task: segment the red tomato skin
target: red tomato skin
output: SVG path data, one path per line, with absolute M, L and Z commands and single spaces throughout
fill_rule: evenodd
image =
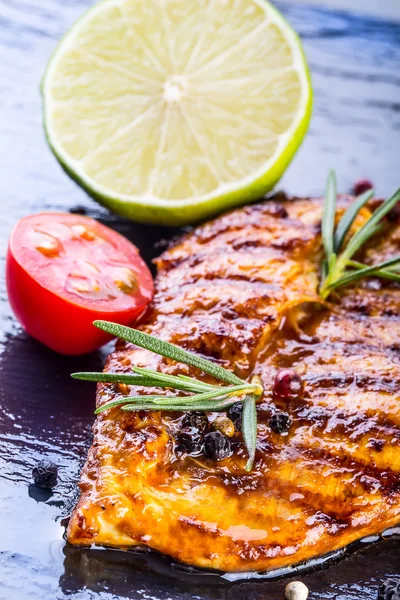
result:
M 86 306 L 72 301 L 48 289 L 34 278 L 15 255 L 13 251 L 13 232 L 9 242 L 6 263 L 6 280 L 8 296 L 11 307 L 16 317 L 26 332 L 56 352 L 65 355 L 75 356 L 94 351 L 113 338 L 93 325 L 93 320 L 103 320 L 115 322 L 124 325 L 131 325 L 145 310 L 152 295 L 153 287 L 150 273 L 143 263 L 145 285 L 149 291 L 148 298 L 142 298 L 139 305 L 129 308 L 104 310 L 103 303 L 101 308 L 94 306 Z M 123 242 L 129 244 L 125 237 Z
M 102 312 L 90 310 L 68 302 L 38 284 L 21 266 L 13 256 L 9 248 L 7 255 L 6 278 L 9 301 L 15 315 L 25 331 L 30 335 L 58 353 L 71 356 L 84 354 L 95 350 L 113 338 L 93 325 L 95 319 L 117 322 L 124 325 L 130 325 L 143 309 L 123 313 L 117 312 Z

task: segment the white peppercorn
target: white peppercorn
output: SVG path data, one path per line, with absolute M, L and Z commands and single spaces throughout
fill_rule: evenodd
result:
M 307 600 L 309 593 L 309 591 L 306 585 L 299 581 L 288 583 L 285 589 L 285 600 Z

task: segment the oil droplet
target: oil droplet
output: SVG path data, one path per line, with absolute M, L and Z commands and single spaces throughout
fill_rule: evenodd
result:
M 399 538 L 400 540 L 400 526 L 398 527 L 393 527 L 386 530 L 382 533 L 382 538 L 385 539 L 389 539 L 392 537 Z
M 115 286 L 121 291 L 126 294 L 133 294 L 138 288 L 137 278 L 136 277 L 132 270 L 127 267 L 122 267 L 124 268 L 119 269 L 118 274 L 115 276 L 117 277 L 114 281 Z
M 380 537 L 379 535 L 371 535 L 360 539 L 361 544 L 362 543 L 371 544 L 375 542 L 379 541 Z

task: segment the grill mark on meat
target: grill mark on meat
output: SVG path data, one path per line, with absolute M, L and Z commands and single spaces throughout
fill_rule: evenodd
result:
M 392 373 L 396 376 L 400 365 L 398 353 L 392 350 L 392 346 L 385 347 L 384 345 L 374 347 L 368 344 L 362 344 L 358 343 L 350 344 L 336 341 L 331 344 L 327 341 L 317 345 L 318 357 L 314 362 L 311 355 L 305 359 L 305 366 L 308 370 L 312 366 L 316 373 L 319 370 L 325 372 L 326 368 L 336 371 L 340 368 L 344 373 L 353 372 L 355 376 L 363 370 L 362 368 L 367 369 L 372 373 L 376 373 L 380 376 L 384 376 Z
M 250 249 L 262 249 L 271 248 L 280 252 L 293 253 L 303 250 L 306 245 L 313 245 L 316 236 L 318 232 L 316 229 L 315 231 L 310 233 L 309 231 L 305 232 L 303 237 L 297 236 L 283 239 L 279 237 L 276 239 L 268 239 L 258 237 L 251 239 L 232 241 L 232 249 L 237 252 L 238 251 Z
M 325 406 L 320 406 L 310 405 L 297 407 L 293 410 L 293 414 L 299 424 L 308 425 L 314 425 L 324 432 L 335 433 L 345 435 L 350 439 L 356 441 L 364 436 L 366 432 L 377 434 L 399 436 L 398 429 L 400 425 L 400 412 L 397 418 L 393 415 L 388 415 L 382 410 L 373 412 L 372 408 L 363 413 L 359 411 L 355 414 L 355 409 L 351 410 L 351 406 L 346 412 L 342 407 L 335 410 L 333 404 Z
M 200 227 L 195 235 L 195 239 L 201 244 L 208 244 L 216 238 L 221 238 L 224 234 L 243 230 L 243 226 L 248 227 L 250 226 L 257 230 L 263 230 L 272 226 L 271 219 L 281 221 L 281 219 L 287 220 L 289 216 L 288 210 L 282 205 L 271 203 L 271 206 L 266 204 L 262 205 L 254 205 L 251 207 L 244 207 L 244 214 L 248 217 L 244 220 L 240 216 L 230 212 L 229 216 L 224 216 L 218 220 Z M 263 217 L 267 217 L 264 222 Z
M 358 313 L 363 316 L 367 316 L 392 317 L 390 316 L 400 317 L 399 311 L 400 295 L 400 291 L 393 289 L 389 294 L 387 290 L 379 291 L 374 291 L 373 294 L 370 290 L 361 288 L 356 290 L 344 290 L 341 305 L 344 311 L 350 311 L 356 315 Z
M 322 341 L 326 339 L 331 345 L 338 341 L 343 344 L 346 343 L 353 349 L 355 344 L 363 344 L 366 350 L 369 345 L 371 349 L 386 346 L 390 347 L 400 339 L 400 318 L 390 316 L 382 317 L 370 317 L 360 316 L 355 314 L 351 320 L 334 316 L 316 329 L 315 336 Z
M 165 293 L 155 302 L 155 308 L 163 306 L 163 317 L 173 318 L 183 314 L 188 317 L 194 315 L 203 315 L 225 310 L 230 312 L 234 311 L 238 317 L 258 318 L 262 320 L 271 318 L 271 313 L 276 316 L 275 302 L 283 295 L 281 290 L 263 283 L 254 283 L 248 284 L 248 290 L 244 291 L 241 282 L 231 280 L 229 286 L 224 286 L 223 282 L 214 280 L 213 285 L 214 294 L 206 293 L 210 291 L 205 284 L 196 284 L 188 283 L 179 288 L 174 288 Z
M 308 372 L 303 379 L 310 386 L 316 389 L 323 389 L 328 390 L 334 388 L 347 388 L 350 384 L 355 384 L 361 389 L 368 391 L 394 393 L 400 389 L 400 372 L 398 377 L 374 375 L 356 374 L 344 374 L 340 372 L 327 374 L 315 374 Z
M 310 446 L 305 446 L 297 444 L 284 449 L 283 457 L 289 462 L 294 475 L 290 480 L 280 475 L 280 465 L 275 462 L 268 461 L 264 463 L 268 484 L 265 489 L 265 481 L 261 478 L 252 478 L 252 489 L 261 491 L 267 489 L 270 498 L 281 499 L 295 506 L 303 506 L 309 510 L 319 510 L 337 521 L 343 522 L 356 509 L 351 503 L 352 499 L 357 504 L 360 499 L 360 491 L 356 486 L 360 486 L 363 492 L 384 494 L 389 498 L 400 491 L 400 482 L 399 473 L 387 468 L 379 468 L 373 465 L 364 463 L 345 453 L 340 454 L 332 454 L 329 449 Z M 244 483 L 239 479 L 232 481 L 225 475 L 224 485 L 232 489 L 231 494 L 237 494 Z M 329 495 L 325 489 L 331 476 L 333 482 L 336 475 L 340 475 L 340 479 L 335 486 L 333 494 Z M 263 459 L 258 457 L 258 469 L 263 465 Z M 351 486 L 347 486 L 347 481 L 351 481 Z M 342 503 L 345 498 L 347 503 Z
M 362 485 L 366 492 L 370 493 L 379 490 L 379 492 L 391 496 L 395 493 L 400 492 L 400 484 L 399 471 L 394 471 L 389 468 L 378 468 L 371 463 L 366 464 L 357 460 L 352 456 L 344 452 L 339 454 L 331 454 L 327 448 L 318 448 L 311 446 L 303 446 L 296 443 L 295 452 L 307 459 L 311 469 L 315 469 L 318 466 L 322 468 L 331 467 L 337 469 L 339 473 L 352 475 L 355 481 Z M 326 512 L 325 508 L 321 508 L 322 512 Z M 355 493 L 354 498 L 358 497 Z
M 283 276 L 289 276 L 291 268 L 300 273 L 304 268 L 304 264 L 300 266 L 296 260 L 279 251 L 275 250 L 269 246 L 268 248 L 263 248 L 263 252 L 245 252 L 237 253 L 228 251 L 225 247 L 212 255 L 199 253 L 181 262 L 173 271 L 173 277 L 170 276 L 169 285 L 175 285 L 175 281 L 191 283 L 203 280 L 211 281 L 215 279 L 238 279 L 251 282 L 270 282 L 271 278 L 265 277 L 268 272 L 280 268 Z
M 243 493 L 243 489 L 268 493 L 268 502 L 283 506 L 294 510 L 303 509 L 310 515 L 321 513 L 327 515 L 332 522 L 348 527 L 355 512 L 359 510 L 360 491 L 372 495 L 378 491 L 391 502 L 393 497 L 400 492 L 400 483 L 398 474 L 388 469 L 380 469 L 360 463 L 349 456 L 341 457 L 329 454 L 326 450 L 297 445 L 285 458 L 296 457 L 291 466 L 294 476 L 291 481 L 280 475 L 279 465 L 267 463 L 264 466 L 262 460 L 257 462 L 257 469 L 264 467 L 268 475 L 267 479 L 244 476 L 240 478 L 225 474 L 222 478 L 213 481 L 213 485 L 220 485 L 233 496 Z M 315 472 L 322 473 L 329 470 L 333 475 L 339 474 L 342 487 L 336 486 L 331 495 L 327 494 L 325 488 L 329 479 L 329 475 L 324 478 L 318 475 L 314 483 Z M 310 475 L 305 482 L 305 473 Z M 346 484 L 351 481 L 351 486 Z

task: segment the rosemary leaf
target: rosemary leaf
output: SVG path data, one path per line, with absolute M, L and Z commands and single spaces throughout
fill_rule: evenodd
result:
M 380 278 L 385 279 L 396 282 L 396 283 L 400 283 L 400 273 L 399 273 L 394 270 L 395 271 L 387 270 L 379 270 L 374 274 L 375 276 Z
M 385 228 L 385 224 L 381 222 L 372 226 L 369 231 L 369 235 L 368 239 L 370 239 L 374 237 L 376 235 L 382 232 Z
M 329 288 L 332 289 L 349 285 L 366 277 L 379 275 L 382 270 L 385 278 L 388 275 L 390 279 L 400 282 L 400 274 L 395 273 L 394 271 L 388 273 L 387 270 L 390 267 L 400 265 L 400 257 L 380 263 L 380 264 L 369 266 L 362 269 L 352 271 L 344 275 L 340 278 L 330 283 Z
M 155 411 L 160 410 L 165 411 L 188 412 L 194 411 L 193 409 L 204 412 L 225 412 L 237 401 L 233 396 L 223 401 L 205 401 L 194 406 L 191 404 L 184 403 L 180 405 L 171 404 L 157 405 L 153 404 L 153 403 L 145 405 L 136 404 L 127 404 L 126 406 L 122 406 L 122 410 L 127 411 L 135 411 L 144 410 Z M 182 398 L 183 401 L 185 398 Z
M 328 264 L 331 255 L 334 251 L 334 231 L 336 207 L 337 198 L 336 189 L 336 178 L 334 170 L 330 170 L 328 177 L 325 196 L 325 200 L 322 221 L 322 239 L 326 257 Z
M 132 370 L 138 375 L 153 381 L 155 386 L 164 387 L 170 387 L 172 388 L 196 392 L 218 389 L 219 386 L 209 384 L 190 377 L 184 378 L 150 370 L 148 369 L 137 367 L 132 367 Z
M 371 216 L 368 220 L 353 236 L 345 248 L 341 256 L 343 262 L 348 261 L 365 243 L 370 237 L 376 233 L 376 227 L 379 226 L 382 220 L 395 206 L 400 200 L 400 188 L 395 193 L 395 194 L 385 201 L 380 206 Z
M 177 377 L 180 380 L 189 382 L 194 380 L 199 384 L 200 384 L 206 388 L 206 387 L 209 389 L 220 387 L 219 386 L 212 384 L 207 383 L 199 380 L 192 377 L 186 376 L 182 374 L 178 374 Z
M 255 385 L 259 388 L 256 393 L 246 395 L 246 396 L 243 402 L 242 421 L 242 431 L 244 440 L 248 454 L 248 460 L 246 464 L 246 470 L 251 471 L 254 462 L 257 440 L 257 414 L 256 403 L 263 391 L 262 382 L 259 376 L 256 375 L 251 378 L 251 384 Z
M 379 269 L 379 271 L 378 275 L 381 277 L 385 277 L 387 274 L 388 278 L 392 278 L 394 274 L 395 275 L 400 272 L 400 265 L 396 265 L 387 270 L 385 269 Z M 357 261 L 351 260 L 348 263 L 348 265 L 354 268 L 359 269 L 364 269 L 371 266 Z
M 178 377 L 168 376 L 161 373 L 157 373 L 149 371 L 149 373 L 155 373 L 155 376 L 134 375 L 113 373 L 95 372 L 83 372 L 73 373 L 71 376 L 76 379 L 88 381 L 111 383 L 122 383 L 133 386 L 146 387 L 165 387 L 190 392 L 199 392 L 210 389 L 203 387 L 202 383 L 192 378 L 191 382 L 181 381 Z M 216 386 L 211 388 L 215 390 Z
M 235 384 L 241 384 L 242 380 L 233 373 L 214 363 L 185 350 L 175 345 L 156 338 L 141 331 L 106 321 L 94 321 L 94 325 L 112 335 L 120 338 L 160 355 L 171 359 L 197 368 L 225 382 Z
M 143 385 L 141 382 L 143 378 L 138 376 L 120 373 L 94 372 L 77 372 L 70 374 L 72 378 L 85 381 L 101 382 L 112 383 L 124 383 L 130 385 Z
M 256 399 L 255 395 L 247 395 L 244 400 L 243 404 L 242 421 L 242 431 L 244 440 L 248 454 L 248 460 L 246 464 L 246 471 L 251 471 L 254 462 L 257 439 L 257 420 Z
M 346 236 L 359 212 L 374 195 L 374 190 L 368 190 L 362 194 L 353 202 L 349 206 L 343 215 L 336 229 L 334 236 L 334 252 L 337 254 L 343 245 Z
M 139 405 L 148 404 L 154 405 L 151 402 L 160 396 L 154 396 L 148 395 L 150 396 L 126 397 L 121 397 L 115 400 L 106 403 L 99 407 L 95 410 L 95 414 L 99 414 L 111 408 L 125 404 L 134 403 Z

